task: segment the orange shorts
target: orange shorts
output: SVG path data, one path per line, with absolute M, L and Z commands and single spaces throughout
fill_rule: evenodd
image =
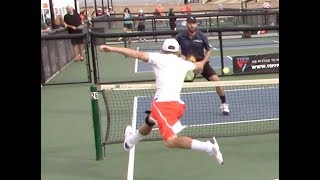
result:
M 157 102 L 154 100 L 152 104 L 151 109 L 150 119 L 156 122 L 158 126 L 160 132 L 163 139 L 166 140 L 174 135 L 178 133 L 185 127 L 181 125 L 181 124 L 179 119 L 183 116 L 185 109 L 185 104 L 181 104 L 181 103 L 177 101 L 161 102 Z

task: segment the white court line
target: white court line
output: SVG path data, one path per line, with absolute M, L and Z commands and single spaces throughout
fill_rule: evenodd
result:
M 278 43 L 279 43 L 279 41 L 273 40 L 273 42 Z
M 275 180 L 279 180 L 279 178 L 277 179 L 272 179 Z
M 45 83 L 45 84 L 49 82 L 51 80 L 58 74 L 73 62 L 75 60 L 72 60 L 68 63 L 58 71 L 51 77 L 46 80 Z
M 138 65 L 138 61 L 139 61 L 137 57 L 135 60 L 134 73 L 137 73 Z M 136 50 L 139 51 L 139 47 L 137 47 Z
M 136 57 L 135 62 L 134 69 L 134 73 L 135 73 L 139 72 L 137 71 L 138 67 L 138 59 Z
M 134 170 L 135 151 L 135 147 L 136 145 L 132 147 L 129 152 L 128 166 L 127 173 L 127 180 L 133 180 Z M 133 108 L 132 125 L 133 132 L 137 131 L 136 130 L 136 126 L 137 112 L 138 97 L 134 97 Z

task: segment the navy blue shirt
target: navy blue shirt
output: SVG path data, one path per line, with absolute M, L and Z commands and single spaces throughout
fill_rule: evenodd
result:
M 176 39 L 179 43 L 181 47 L 181 53 L 186 57 L 193 55 L 196 57 L 197 61 L 202 60 L 204 57 L 204 48 L 207 50 L 211 49 L 213 47 L 208 43 L 208 39 L 206 35 L 200 31 L 197 30 L 192 40 L 188 37 L 188 33 L 187 31 L 181 32 L 176 36 Z

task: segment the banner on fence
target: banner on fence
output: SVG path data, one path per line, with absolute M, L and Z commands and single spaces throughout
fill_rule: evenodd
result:
M 272 54 L 255 55 L 243 56 L 234 56 L 233 59 L 233 70 L 234 74 L 253 74 L 274 73 L 279 72 L 279 53 L 274 53 Z

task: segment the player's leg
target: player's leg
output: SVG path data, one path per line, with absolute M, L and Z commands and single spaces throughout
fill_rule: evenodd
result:
M 76 61 L 76 62 L 80 60 L 79 51 L 79 46 L 77 44 L 76 40 L 72 40 L 71 42 L 72 42 L 73 49 L 74 61 Z
M 178 102 L 165 102 L 163 103 L 156 103 L 155 106 L 157 110 L 152 112 L 151 118 L 155 118 L 166 147 L 171 148 L 189 149 L 201 151 L 209 153 L 209 155 L 216 157 L 216 158 L 220 164 L 223 164 L 223 160 L 218 143 L 214 137 L 209 141 L 204 142 L 185 136 L 177 136 L 178 133 L 182 131 L 186 127 L 181 125 L 180 119 L 183 114 L 185 109 L 185 105 Z
M 146 111 L 147 115 L 145 119 L 145 123 L 136 131 L 134 132 L 131 126 L 127 126 L 125 129 L 125 137 L 123 145 L 125 150 L 128 151 L 136 144 L 140 141 L 144 139 L 152 130 L 152 129 L 155 124 L 155 122 L 151 120 L 150 119 L 150 111 Z
M 83 61 L 84 59 L 83 55 L 82 54 L 84 50 L 84 46 L 83 41 L 82 39 L 79 45 L 80 51 L 80 60 Z
M 219 86 L 216 86 L 216 90 L 218 95 L 219 95 L 221 102 L 220 108 L 222 112 L 224 115 L 228 115 L 230 111 L 227 103 L 226 98 L 223 87 Z M 206 63 L 204 66 L 202 74 L 203 78 L 204 77 L 209 81 L 220 81 L 219 77 L 218 76 L 214 70 L 210 65 L 209 63 Z
M 215 157 L 219 164 L 223 165 L 224 163 L 222 153 L 221 153 L 219 145 L 215 137 L 207 141 L 200 141 L 196 139 L 193 139 L 189 137 L 185 136 L 178 136 L 175 134 L 173 135 L 165 140 L 164 139 L 164 144 L 169 148 L 173 148 L 188 149 L 205 152 L 209 154 L 210 156 Z

